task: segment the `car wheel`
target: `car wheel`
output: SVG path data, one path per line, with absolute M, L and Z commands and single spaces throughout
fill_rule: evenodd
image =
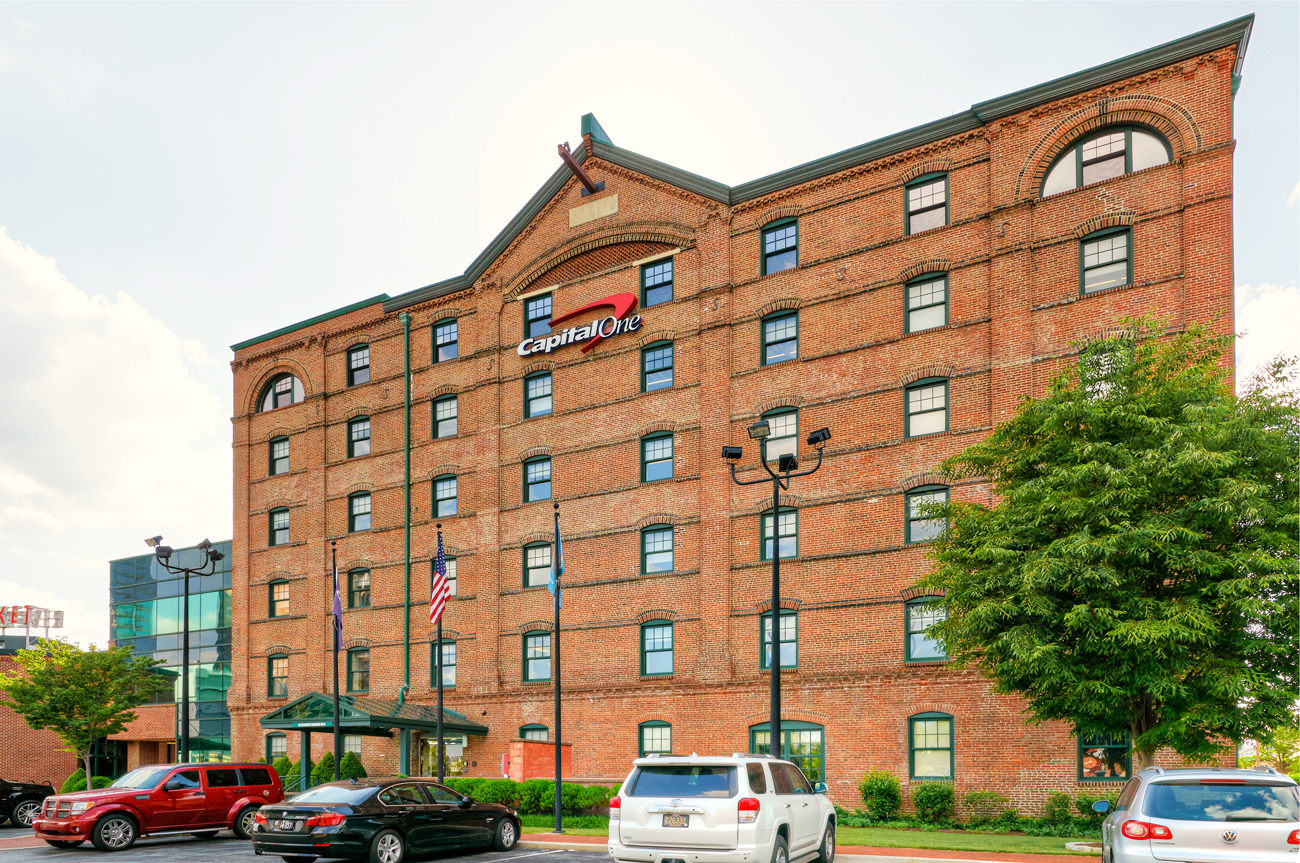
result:
M 26 800 L 17 804 L 10 816 L 13 823 L 19 827 L 29 828 L 41 814 L 42 803 L 38 801 Z
M 771 859 L 771 863 L 789 863 L 787 843 L 785 838 L 778 835 L 775 840 L 773 854 Z
M 241 810 L 236 817 L 233 824 L 232 830 L 237 837 L 246 840 L 251 839 L 258 807 L 250 805 Z
M 91 833 L 91 840 L 94 846 L 101 851 L 109 852 L 125 850 L 131 847 L 138 837 L 138 829 L 136 823 L 128 816 L 112 813 L 100 819 L 96 824 Z
M 828 822 L 824 832 L 819 850 L 819 854 L 818 859 L 819 863 L 833 863 L 835 855 L 835 832 L 833 822 Z
M 501 851 L 510 850 L 518 843 L 519 833 L 514 822 L 508 818 L 502 818 L 498 824 L 492 844 L 495 849 Z
M 404 859 L 406 850 L 404 840 L 400 834 L 392 830 L 383 830 L 372 841 L 369 858 L 370 863 L 400 863 Z
M 85 840 L 66 841 L 62 840 L 45 840 L 47 844 L 53 847 L 61 849 L 68 849 L 75 848 L 83 844 Z
M 220 831 L 218 830 L 211 830 L 209 831 L 205 831 L 192 833 L 191 835 L 199 839 L 208 840 L 215 838 Z

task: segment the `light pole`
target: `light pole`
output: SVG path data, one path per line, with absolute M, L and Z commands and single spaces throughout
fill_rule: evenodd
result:
M 784 453 L 779 456 L 777 470 L 773 471 L 768 462 L 765 443 L 770 433 L 770 424 L 762 418 L 748 428 L 749 438 L 760 440 L 760 463 L 770 476 L 772 484 L 772 516 L 771 633 L 769 638 L 770 704 L 769 739 L 769 753 L 778 758 L 783 756 L 781 731 L 780 634 L 780 493 L 782 489 L 788 490 L 790 479 L 814 474 L 822 465 L 824 444 L 832 437 L 828 427 L 812 433 L 807 439 L 807 444 L 816 448 L 818 462 L 810 469 L 798 472 L 797 453 Z M 724 446 L 721 455 L 730 462 L 731 479 L 738 485 L 755 485 L 768 479 L 741 480 L 736 477 L 736 464 L 743 454 L 742 447 Z M 766 542 L 760 527 L 760 542 Z
M 146 544 L 154 550 L 158 564 L 169 572 L 183 575 L 183 593 L 182 624 L 183 628 L 181 686 L 182 693 L 181 712 L 182 717 L 181 730 L 178 741 L 178 763 L 186 763 L 189 759 L 189 655 L 189 608 L 190 576 L 195 575 L 209 575 L 216 571 L 203 571 L 208 566 L 224 558 L 224 554 L 213 548 L 211 542 L 205 538 L 196 546 L 203 556 L 203 563 L 197 567 L 186 567 L 172 566 L 169 561 L 174 549 L 161 544 L 163 536 L 159 535 L 145 540 Z

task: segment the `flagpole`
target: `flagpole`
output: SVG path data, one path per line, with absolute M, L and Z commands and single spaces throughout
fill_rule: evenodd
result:
M 441 614 L 439 614 L 436 627 L 436 646 L 435 650 L 436 662 L 435 672 L 436 676 L 437 710 L 436 726 L 437 742 L 436 751 L 437 767 L 436 776 L 439 783 L 444 782 L 444 744 L 443 721 L 443 659 Z M 438 547 L 442 549 L 441 523 L 437 525 L 438 535 Z
M 553 674 L 554 678 L 554 724 L 555 728 L 554 749 L 555 772 L 554 827 L 553 833 L 564 833 L 562 826 L 562 750 L 560 648 L 560 577 L 562 573 L 562 551 L 559 518 L 559 503 L 554 503 L 555 544 L 552 565 L 552 572 L 554 580 L 553 603 L 554 622 L 552 637 Z
M 340 767 L 342 744 L 340 733 L 339 669 L 338 661 L 341 633 L 341 622 L 336 615 L 332 621 L 333 643 L 333 723 L 334 781 L 340 780 Z M 337 541 L 331 541 L 331 550 L 333 577 L 332 613 L 342 609 L 333 604 L 339 600 L 339 587 L 336 552 Z

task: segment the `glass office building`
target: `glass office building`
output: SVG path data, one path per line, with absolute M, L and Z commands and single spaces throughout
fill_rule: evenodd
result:
M 231 671 L 231 541 L 213 544 L 226 557 L 216 562 L 214 574 L 191 577 L 189 605 L 189 673 L 182 674 L 182 634 L 183 580 L 159 566 L 152 553 L 110 562 L 110 613 L 111 641 L 116 645 L 132 645 L 136 652 L 163 661 L 157 672 L 171 679 L 172 685 L 155 696 L 153 704 L 176 704 L 179 712 L 182 678 L 188 682 L 190 703 L 190 761 L 230 761 L 230 719 L 226 703 Z M 173 566 L 197 567 L 202 559 L 198 548 L 176 549 L 171 560 Z M 175 732 L 179 736 L 181 717 L 176 717 Z

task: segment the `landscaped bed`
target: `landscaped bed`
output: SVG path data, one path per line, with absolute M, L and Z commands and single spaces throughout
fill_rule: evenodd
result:
M 982 833 L 966 831 L 841 827 L 837 832 L 838 846 L 855 845 L 875 847 L 1041 854 L 1077 854 L 1082 857 L 1089 856 L 1084 852 L 1074 852 L 1067 849 L 1065 844 L 1084 840 L 1055 837 L 1031 836 L 1008 833 Z

